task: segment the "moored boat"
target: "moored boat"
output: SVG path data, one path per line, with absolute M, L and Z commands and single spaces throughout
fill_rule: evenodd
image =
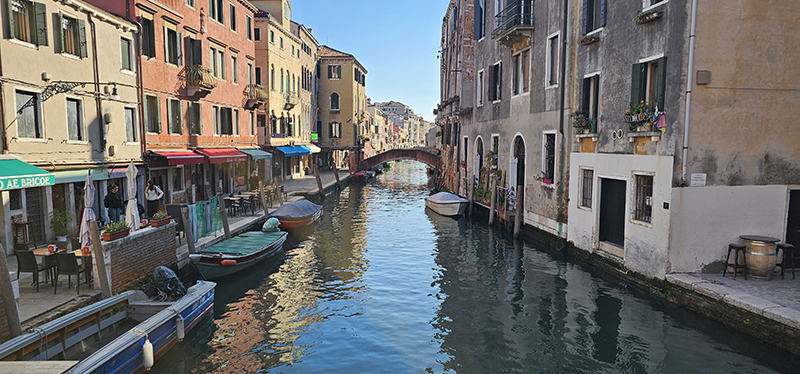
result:
M 185 295 L 176 301 L 157 301 L 148 297 L 141 291 L 127 291 L 95 303 L 56 319 L 0 345 L 0 372 L 15 367 L 15 363 L 6 361 L 55 361 L 69 366 L 68 373 L 141 373 L 150 368 L 145 366 L 162 356 L 213 310 L 215 282 L 199 281 L 194 286 L 190 287 Z M 86 352 L 91 352 L 93 345 L 102 347 L 87 357 Z M 114 335 L 119 335 L 103 347 L 102 342 L 111 340 Z M 146 345 L 151 345 L 152 350 L 147 351 Z
M 367 179 L 367 176 L 366 172 L 362 171 L 358 171 L 360 172 L 357 172 L 352 175 L 353 180 L 362 181 Z
M 462 198 L 454 194 L 446 192 L 438 192 L 436 194 L 426 197 L 425 202 L 427 208 L 429 208 L 439 214 L 445 216 L 457 216 L 463 214 L 468 204 L 468 200 Z
M 304 199 L 283 205 L 270 214 L 270 217 L 277 218 L 280 222 L 280 229 L 284 230 L 296 228 L 308 225 L 316 220 L 321 216 L 323 207 Z
M 281 231 L 271 232 L 249 231 L 199 251 L 189 256 L 202 276 L 206 279 L 217 279 L 251 267 L 261 261 L 274 255 L 280 251 L 288 233 Z

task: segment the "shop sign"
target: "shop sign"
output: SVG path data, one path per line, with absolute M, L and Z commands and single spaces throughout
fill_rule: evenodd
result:
M 0 178 L 0 190 L 4 190 L 21 189 L 38 187 L 47 186 L 55 184 L 55 177 L 52 173 L 48 175 L 20 176 Z

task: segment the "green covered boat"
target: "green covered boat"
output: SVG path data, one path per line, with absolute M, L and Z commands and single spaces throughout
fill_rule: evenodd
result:
M 251 231 L 243 233 L 230 239 L 201 250 L 197 253 L 189 256 L 191 260 L 205 279 L 217 279 L 251 267 L 261 261 L 274 255 L 280 251 L 288 233 L 282 231 L 272 232 Z

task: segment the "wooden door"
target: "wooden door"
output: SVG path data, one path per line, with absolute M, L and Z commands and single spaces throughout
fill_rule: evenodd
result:
M 788 215 L 787 220 L 786 237 L 785 242 L 794 245 L 797 247 L 800 246 L 800 190 L 790 191 Z
M 607 179 L 603 178 L 601 184 L 600 218 L 599 227 L 599 241 L 606 242 L 616 245 L 620 247 L 624 247 L 625 233 L 625 206 L 626 201 L 625 196 L 626 186 L 626 182 L 621 180 Z

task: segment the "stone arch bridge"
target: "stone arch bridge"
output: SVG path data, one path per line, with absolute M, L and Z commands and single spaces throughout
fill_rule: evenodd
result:
M 393 149 L 379 154 L 361 161 L 359 165 L 360 170 L 368 170 L 385 162 L 396 160 L 407 159 L 415 160 L 425 163 L 433 168 L 437 167 L 440 161 L 440 157 L 437 150 L 432 148 L 416 148 L 412 149 Z

